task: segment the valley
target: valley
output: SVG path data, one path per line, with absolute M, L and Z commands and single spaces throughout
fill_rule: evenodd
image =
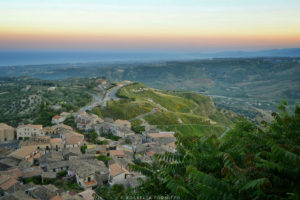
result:
M 125 80 L 140 82 L 148 86 L 153 88 L 174 91 L 192 91 L 212 97 L 217 106 L 241 114 L 258 123 L 263 120 L 270 120 L 270 116 L 273 111 L 277 111 L 277 106 L 284 98 L 292 106 L 300 100 L 300 58 L 275 58 L 228 58 L 208 59 L 188 61 L 141 63 L 121 64 L 108 64 L 90 63 L 49 65 L 0 67 L 0 76 L 29 76 L 49 80 L 55 80 L 64 79 L 72 77 L 85 78 L 96 76 L 104 77 L 113 82 Z

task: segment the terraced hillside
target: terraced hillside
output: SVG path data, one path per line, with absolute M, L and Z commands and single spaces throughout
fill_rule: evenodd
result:
M 215 133 L 219 134 L 225 131 L 226 127 L 230 127 L 237 116 L 232 112 L 216 108 L 211 98 L 207 96 L 202 95 L 192 92 L 187 92 L 165 91 L 149 88 L 140 83 L 134 83 L 120 89 L 117 94 L 120 98 L 120 101 L 109 101 L 106 107 L 101 108 L 102 117 L 110 117 L 116 119 L 123 119 L 130 120 L 135 123 L 142 124 L 158 125 L 161 129 L 168 130 L 174 130 L 188 134 L 202 134 Z

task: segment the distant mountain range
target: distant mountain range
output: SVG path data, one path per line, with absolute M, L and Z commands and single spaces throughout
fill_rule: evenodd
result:
M 256 51 L 228 51 L 213 53 L 206 53 L 194 54 L 192 55 L 196 55 L 202 58 L 215 58 L 242 57 L 300 57 L 300 48 L 288 48 L 284 49 L 275 49 Z
M 135 52 L 131 51 L 125 51 L 119 52 L 113 51 L 109 52 L 101 51 L 51 51 L 53 52 L 40 51 L 8 52 L 0 51 L 0 66 L 30 65 L 51 64 L 74 63 L 85 63 L 90 62 L 103 63 L 117 63 L 122 64 L 127 63 L 138 63 L 170 61 L 181 61 L 212 58 L 227 58 L 258 57 L 300 57 L 300 48 L 291 48 L 287 49 L 277 49 L 258 51 L 229 51 L 213 53 L 189 52 L 179 52 L 139 51 Z

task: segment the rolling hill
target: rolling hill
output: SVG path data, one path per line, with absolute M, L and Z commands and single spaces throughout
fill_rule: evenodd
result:
M 226 127 L 230 127 L 236 119 L 237 115 L 229 111 L 217 108 L 210 97 L 192 92 L 187 92 L 165 91 L 146 87 L 146 86 L 140 83 L 135 83 L 122 87 L 117 94 L 120 100 L 116 101 L 112 100 L 108 102 L 106 107 L 100 107 L 102 117 L 110 117 L 114 119 L 123 119 L 130 120 L 135 123 L 139 120 L 139 124 L 145 124 L 156 125 L 164 130 L 173 130 L 183 132 L 187 135 L 212 134 L 210 133 L 220 134 L 225 131 Z
M 143 83 L 150 87 L 160 89 L 168 90 L 195 91 L 212 97 L 217 106 L 246 116 L 250 119 L 258 122 L 269 119 L 273 111 L 278 111 L 277 106 L 282 99 L 286 99 L 290 105 L 295 105 L 295 102 L 300 102 L 300 56 L 291 58 L 286 57 L 222 58 L 184 61 L 162 62 L 121 64 L 121 63 L 108 64 L 100 63 L 89 63 L 50 65 L 28 66 L 0 67 L 0 76 L 16 76 L 29 75 L 33 77 L 50 80 L 55 79 L 62 79 L 72 77 L 87 77 L 100 76 L 105 77 L 111 81 L 116 81 L 129 80 Z M 296 55 L 298 50 L 294 49 Z M 274 50 L 275 53 L 280 50 Z

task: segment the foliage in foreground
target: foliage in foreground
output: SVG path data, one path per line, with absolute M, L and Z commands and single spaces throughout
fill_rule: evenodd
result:
M 288 105 L 284 102 L 279 106 L 280 114 L 273 113 L 274 120 L 270 123 L 263 122 L 264 127 L 260 128 L 253 124 L 247 121 L 241 121 L 237 123 L 234 129 L 229 132 L 221 140 L 214 135 L 210 136 L 192 136 L 188 138 L 177 135 L 177 149 L 178 153 L 166 153 L 163 155 L 157 155 L 153 161 L 152 165 L 145 163 L 131 165 L 131 170 L 140 172 L 148 177 L 146 181 L 133 192 L 126 195 L 131 196 L 141 196 L 145 197 L 166 196 L 175 196 L 181 199 L 282 199 L 300 199 L 300 109 L 297 105 L 294 113 L 290 113 Z

